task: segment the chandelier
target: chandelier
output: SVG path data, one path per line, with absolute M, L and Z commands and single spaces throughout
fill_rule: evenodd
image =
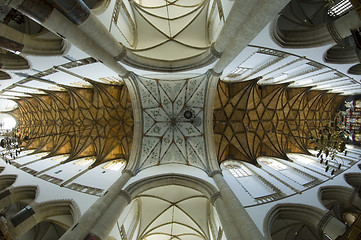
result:
M 346 150 L 346 145 L 344 137 L 347 133 L 347 131 L 339 127 L 337 117 L 332 122 L 319 129 L 317 136 L 310 135 L 310 142 L 315 144 L 314 150 L 318 152 L 316 156 L 319 159 L 320 163 L 325 165 L 325 170 L 326 172 L 330 171 L 331 175 L 334 175 L 336 171 L 340 169 L 342 165 L 342 158 L 336 158 L 337 153 L 342 153 L 347 154 Z
M 11 131 L 4 134 L 4 139 L 3 137 L 0 141 L 0 146 L 3 150 L 1 154 L 2 158 L 6 161 L 4 162 L 11 164 L 11 160 L 15 159 L 21 152 L 23 150 L 21 146 L 23 142 L 29 140 L 29 136 L 22 136 L 22 135 L 18 133 L 18 129 L 16 129 L 16 128 Z

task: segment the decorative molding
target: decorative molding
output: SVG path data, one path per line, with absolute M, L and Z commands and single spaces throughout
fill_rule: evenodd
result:
M 119 61 L 121 61 L 123 58 L 124 60 L 124 58 L 127 54 L 127 49 L 124 47 L 122 47 L 122 49 L 121 53 L 117 56 L 114 57 L 114 60 Z
M 123 197 L 127 200 L 127 204 L 128 204 L 132 201 L 132 197 L 131 196 L 128 192 L 129 191 L 124 190 L 120 190 L 119 193 L 119 195 Z
M 328 211 L 322 218 L 319 222 L 317 226 L 317 230 L 321 239 L 322 239 L 324 235 L 324 231 L 323 231 L 328 222 L 333 218 L 334 218 L 331 211 Z
M 210 47 L 210 51 L 213 56 L 217 58 L 220 58 L 222 54 L 222 53 L 217 51 L 215 47 L 215 42 L 213 42 Z
M 343 39 L 339 33 L 338 32 L 333 21 L 331 21 L 327 23 L 327 28 L 333 40 L 337 43 L 341 44 L 343 43 Z
M 208 174 L 208 175 L 213 178 L 215 175 L 220 174 L 222 177 L 223 175 L 221 170 L 215 170 L 211 172 Z
M 213 194 L 210 198 L 210 202 L 213 206 L 215 202 L 215 201 L 220 198 L 221 198 L 221 193 L 219 192 L 217 192 Z

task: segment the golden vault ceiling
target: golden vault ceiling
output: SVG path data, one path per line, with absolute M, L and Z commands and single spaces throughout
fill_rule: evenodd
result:
M 129 160 L 130 150 L 132 145 L 133 129 L 133 111 L 128 91 L 124 84 L 114 85 L 100 83 L 90 80 L 86 80 L 91 83 L 92 87 L 88 88 L 78 88 L 67 86 L 62 86 L 67 91 L 45 91 L 47 95 L 32 94 L 32 97 L 16 100 L 18 108 L 11 113 L 17 120 L 17 125 L 19 132 L 22 136 L 28 136 L 29 140 L 23 143 L 27 149 L 35 149 L 34 153 L 48 151 L 48 157 L 64 154 L 70 155 L 63 163 L 65 163 L 83 157 L 94 156 L 95 160 L 91 167 L 93 167 L 108 161 L 118 159 Z
M 220 81 L 218 85 L 217 90 L 214 107 L 214 137 L 216 148 L 217 158 L 219 162 L 231 159 L 245 161 L 253 164 L 257 164 L 257 158 L 261 156 L 272 156 L 284 159 L 288 159 L 286 153 L 309 153 L 308 150 L 311 146 L 308 139 L 311 135 L 317 136 L 319 128 L 326 125 L 334 118 L 337 108 L 345 97 L 334 94 L 327 93 L 324 91 L 314 91 L 309 88 L 287 88 L 288 84 L 264 86 L 257 85 L 258 78 L 250 81 L 228 83 Z

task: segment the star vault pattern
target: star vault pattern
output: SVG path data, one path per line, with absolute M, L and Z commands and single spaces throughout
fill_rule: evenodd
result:
M 140 157 L 140 169 L 156 165 L 170 163 L 177 163 L 195 166 L 206 170 L 206 159 L 203 129 L 204 102 L 206 85 L 207 85 L 208 73 L 197 77 L 180 80 L 174 80 L 170 81 L 140 77 L 136 77 L 142 105 L 143 123 L 143 132 L 142 149 Z M 193 123 L 184 117 L 184 112 L 188 109 L 194 110 L 195 116 Z
M 345 97 L 335 94 L 326 93 L 326 91 L 313 91 L 308 88 L 287 88 L 288 84 L 264 86 L 257 85 L 258 78 L 250 81 L 227 83 L 219 81 L 214 107 L 214 136 L 218 161 L 221 162 L 227 160 L 240 160 L 252 163 L 258 165 L 257 158 L 261 156 L 271 156 L 283 159 L 288 159 L 286 153 L 309 153 L 308 150 L 312 146 L 308 140 L 311 134 L 316 137 L 319 129 L 327 124 L 333 119 L 338 107 Z
M 90 88 L 79 88 L 66 86 L 62 86 L 66 91 L 55 91 L 43 90 L 48 94 L 31 94 L 33 97 L 17 99 L 18 107 L 11 114 L 17 119 L 19 132 L 23 136 L 29 136 L 29 141 L 24 142 L 26 149 L 36 149 L 33 153 L 44 152 L 49 152 L 46 157 L 50 157 L 65 154 L 70 156 L 63 163 L 84 157 L 95 156 L 95 162 L 91 165 L 94 167 L 105 162 L 117 159 L 123 159 L 128 160 L 132 144 L 133 132 L 133 111 L 128 91 L 125 85 L 113 85 L 96 82 L 88 79 L 87 81 L 92 84 Z

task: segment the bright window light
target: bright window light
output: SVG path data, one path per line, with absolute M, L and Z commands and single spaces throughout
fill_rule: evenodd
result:
M 280 171 L 286 169 L 287 167 L 286 165 L 277 161 L 269 159 L 265 160 L 267 159 L 260 159 L 259 161 L 263 162 L 264 163 L 273 169 L 277 171 Z
M 252 175 L 252 172 L 246 167 L 242 165 L 238 166 L 232 165 L 227 165 L 226 167 L 234 177 L 238 178 L 250 176 Z
M 61 155 L 63 156 L 58 156 L 53 158 L 52 160 L 55 161 L 60 162 L 65 160 L 70 156 L 66 155 Z
M 104 169 L 117 171 L 124 167 L 126 162 L 123 160 L 114 160 L 106 164 L 103 168 Z
M 293 159 L 303 163 L 307 165 L 315 162 L 316 161 L 311 159 L 311 158 L 304 156 L 296 154 L 289 154 L 289 157 Z
M 95 159 L 93 158 L 85 158 L 83 159 L 82 159 L 74 163 L 75 165 L 82 166 L 88 166 L 95 162 Z
M 7 118 L 4 118 L 2 122 L 3 124 L 2 129 L 10 130 L 11 129 L 15 127 L 16 126 L 16 122 L 14 118 L 10 117 L 5 117 Z
M 328 14 L 333 17 L 336 17 L 341 16 L 351 10 L 353 7 L 349 0 L 342 0 L 340 1 L 334 5 L 328 10 Z

